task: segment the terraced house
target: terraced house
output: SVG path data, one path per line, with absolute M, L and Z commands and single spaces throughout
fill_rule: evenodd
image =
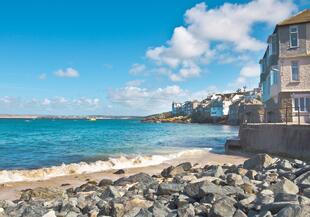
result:
M 285 20 L 277 25 L 273 33 L 268 39 L 268 46 L 263 58 L 260 60 L 261 70 L 260 86 L 263 92 L 262 97 L 265 110 L 264 119 L 268 122 L 293 122 L 310 123 L 310 9 L 303 11 L 296 15 Z

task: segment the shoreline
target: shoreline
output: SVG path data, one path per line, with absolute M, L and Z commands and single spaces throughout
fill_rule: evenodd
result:
M 113 180 L 115 180 L 122 177 L 144 172 L 148 174 L 153 175 L 159 174 L 162 170 L 168 166 L 173 165 L 177 165 L 183 162 L 189 162 L 203 166 L 207 164 L 216 164 L 220 165 L 227 164 L 233 164 L 235 165 L 242 164 L 250 155 L 241 153 L 239 154 L 221 154 L 208 151 L 203 151 L 199 153 L 183 155 L 179 157 L 169 160 L 163 162 L 157 165 L 153 165 L 144 167 L 139 167 L 124 169 L 126 174 L 114 174 L 117 169 L 103 171 L 99 172 L 95 172 L 79 174 L 68 175 L 55 177 L 49 179 L 36 181 L 31 181 L 9 182 L 0 184 L 0 200 L 14 200 L 19 198 L 22 190 L 31 189 L 39 187 L 58 187 L 65 190 L 71 187 L 77 187 L 84 183 L 88 181 L 94 181 L 98 182 L 103 179 L 106 178 Z

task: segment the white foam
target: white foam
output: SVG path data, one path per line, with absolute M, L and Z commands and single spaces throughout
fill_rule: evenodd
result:
M 129 157 L 123 156 L 116 158 L 110 158 L 109 160 L 105 161 L 100 160 L 93 162 L 88 163 L 84 162 L 68 164 L 63 164 L 59 166 L 56 166 L 31 170 L 0 170 L 0 183 L 14 182 L 25 181 L 34 181 L 50 179 L 50 178 L 69 175 L 76 174 L 80 174 L 98 172 L 110 170 L 115 169 L 123 169 L 145 167 L 149 166 L 158 165 L 167 161 L 171 160 L 187 155 L 189 156 L 204 151 L 211 149 L 194 149 L 192 150 L 188 150 L 182 151 L 175 153 L 163 155 L 140 156 L 134 157 Z

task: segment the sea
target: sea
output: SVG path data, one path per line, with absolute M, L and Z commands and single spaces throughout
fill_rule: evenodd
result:
M 38 180 L 77 173 L 97 172 L 114 169 L 138 167 L 156 165 L 177 157 L 187 152 L 192 152 L 204 150 L 209 150 L 215 152 L 224 152 L 224 145 L 227 138 L 238 136 L 238 127 L 225 125 L 203 124 L 146 123 L 142 123 L 139 119 L 110 119 L 93 121 L 83 120 L 23 119 L 0 119 L 0 183 L 15 181 L 21 181 Z

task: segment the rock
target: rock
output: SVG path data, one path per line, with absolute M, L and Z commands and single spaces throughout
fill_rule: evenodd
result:
M 274 159 L 268 155 L 266 154 L 257 154 L 244 162 L 243 166 L 245 169 L 252 170 L 261 170 L 266 168 L 274 163 Z
M 158 190 L 158 194 L 163 195 L 167 194 L 171 194 L 181 192 L 184 188 L 185 187 L 181 184 L 177 184 L 173 183 L 169 184 L 170 183 L 166 184 L 168 183 L 162 183 L 161 185 L 160 183 Z
M 111 198 L 116 198 L 121 197 L 121 195 L 119 191 L 118 191 L 116 187 L 112 186 L 108 186 L 108 188 L 101 194 L 100 198 L 105 199 L 110 197 Z
M 154 217 L 163 217 L 168 216 L 171 211 L 170 209 L 165 206 L 161 203 L 157 201 L 156 201 L 153 206 L 149 209 L 152 212 L 153 216 Z
M 293 168 L 291 164 L 288 160 L 282 160 L 277 163 L 278 169 L 287 170 L 291 170 Z
M 250 196 L 244 199 L 239 201 L 240 204 L 244 207 L 246 207 L 250 204 L 256 200 L 256 196 L 255 195 L 251 195 L 253 196 Z
M 136 198 L 130 199 L 130 200 L 126 202 L 125 206 L 125 210 L 128 210 L 126 211 L 133 209 L 135 207 L 144 208 L 148 208 L 152 206 L 154 202 L 146 200 L 142 197 L 143 198 Z
M 247 171 L 246 176 L 250 179 L 254 180 L 257 174 L 258 173 L 254 170 L 248 170 L 248 173 Z
M 307 197 L 303 196 L 299 196 L 298 199 L 300 205 L 310 205 L 310 199 Z
M 155 181 L 150 175 L 149 175 L 145 173 L 139 173 L 128 177 L 124 177 L 119 179 L 114 182 L 114 185 L 120 186 L 124 186 L 128 184 L 138 183 L 142 184 L 146 186 L 148 186 L 156 182 Z
M 236 211 L 233 216 L 234 217 L 247 217 L 247 216 L 244 212 L 239 209 L 237 210 Z
M 121 170 L 118 170 L 112 174 L 125 174 L 125 171 L 123 169 L 119 169 Z
M 298 196 L 295 194 L 282 193 L 278 193 L 275 198 L 275 202 L 283 202 L 294 201 L 298 201 Z
M 310 198 L 310 188 L 307 188 L 303 189 L 303 195 L 309 198 Z
M 295 181 L 297 184 L 304 188 L 306 188 L 310 187 L 310 171 L 309 171 L 307 172 L 306 172 L 296 178 Z
M 227 178 L 227 183 L 230 185 L 236 186 L 238 185 L 242 185 L 244 183 L 241 175 L 236 174 L 232 173 L 230 173 L 229 175 L 228 173 L 226 180 Z
M 175 202 L 178 209 L 179 208 L 180 208 L 188 204 L 191 200 L 188 196 L 181 194 L 176 200 Z
M 235 203 L 232 199 L 228 197 L 225 197 L 215 202 L 212 207 L 210 211 L 210 216 L 213 217 L 233 217 L 234 213 L 235 213 L 236 209 L 234 206 L 234 202 Z
M 56 217 L 55 211 L 53 210 L 52 210 L 48 212 L 41 217 Z
M 103 179 L 99 182 L 98 186 L 100 187 L 109 186 L 107 185 L 112 185 L 113 183 L 113 181 L 109 179 Z
M 152 213 L 150 212 L 146 209 L 140 209 L 139 213 L 134 217 L 152 217 Z
M 218 177 L 216 178 L 223 176 L 224 174 L 224 172 L 221 166 L 217 165 L 213 165 L 215 166 L 209 166 L 207 171 L 205 172 L 203 172 L 202 176 L 209 176 Z
M 293 194 L 297 194 L 299 191 L 299 189 L 297 185 L 289 180 L 285 178 L 284 177 L 281 181 L 271 186 L 271 191 L 272 189 L 275 194 L 282 193 Z
M 31 199 L 36 199 L 51 200 L 65 198 L 66 196 L 64 190 L 56 188 L 49 188 L 37 187 L 39 188 L 23 190 L 21 195 L 20 200 L 28 201 Z
M 237 174 L 242 175 L 240 176 L 245 176 L 247 174 L 248 170 L 243 168 L 238 168 L 237 170 Z M 238 210 L 237 209 L 237 211 L 238 211 Z
M 277 217 L 309 217 L 310 215 L 310 206 L 304 206 L 294 205 L 290 205 L 286 207 L 285 207 L 278 212 Z
M 184 171 L 188 171 L 192 168 L 192 164 L 189 162 L 185 162 L 180 164 L 176 167 L 182 167 Z
M 273 217 L 272 213 L 269 211 L 262 211 L 260 212 L 258 217 Z
M 121 217 L 123 216 L 125 211 L 124 206 L 122 203 L 113 203 L 112 206 L 111 215 L 114 217 Z
M 194 217 L 195 215 L 195 210 L 192 204 L 187 204 L 187 205 L 180 208 L 178 208 L 177 212 L 178 216 L 185 217 Z
M 178 167 L 171 166 L 165 169 L 161 172 L 161 175 L 166 178 L 175 176 L 175 175 L 184 173 L 185 171 L 182 166 L 176 166 Z
M 256 191 L 256 186 L 252 185 L 254 184 L 249 183 L 245 183 L 240 187 L 243 189 L 246 194 L 254 194 Z
M 269 211 L 273 214 L 276 214 L 277 213 L 282 209 L 288 206 L 295 205 L 299 205 L 299 203 L 298 202 L 294 202 L 290 201 L 292 202 L 277 202 L 266 204 L 262 206 L 261 210 L 265 211 Z

